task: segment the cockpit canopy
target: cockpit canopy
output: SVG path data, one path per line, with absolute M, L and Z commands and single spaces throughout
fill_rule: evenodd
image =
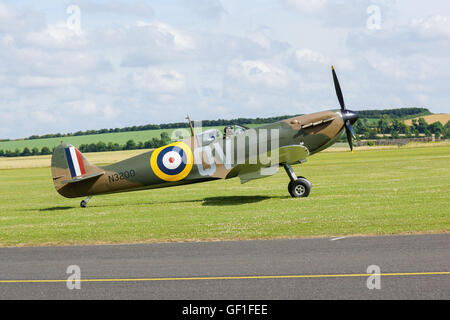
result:
M 247 130 L 245 127 L 238 125 L 225 126 L 223 134 L 217 129 L 209 129 L 197 134 L 197 136 L 201 142 L 202 145 L 206 145 L 223 136 L 224 138 L 227 137 L 235 136 L 241 134 Z
M 244 127 L 239 125 L 229 125 L 231 126 L 226 126 L 223 130 L 223 135 L 219 130 L 215 129 L 212 129 L 206 130 L 197 134 L 197 136 L 201 142 L 202 145 L 206 145 L 221 137 L 230 137 L 239 135 L 247 130 L 248 129 Z
M 224 129 L 224 137 L 235 136 L 240 134 L 246 131 L 248 129 L 244 127 L 239 125 L 232 125 L 230 126 L 226 126 Z
M 197 136 L 201 142 L 202 145 L 206 145 L 219 138 L 221 135 L 220 131 L 216 129 L 209 129 L 197 134 Z

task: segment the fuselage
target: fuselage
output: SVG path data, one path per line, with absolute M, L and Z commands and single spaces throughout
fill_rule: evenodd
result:
M 239 164 L 249 168 L 253 165 L 257 170 L 262 166 L 258 159 L 254 159 L 255 149 L 257 156 L 271 154 L 275 150 L 287 146 L 302 146 L 306 148 L 309 156 L 332 146 L 341 136 L 345 125 L 340 110 L 330 110 L 299 116 L 250 129 L 235 135 L 225 137 L 221 136 L 207 144 L 203 144 L 194 136 L 144 153 L 135 157 L 102 167 L 93 166 L 92 171 L 104 172 L 97 178 L 70 184 L 55 184 L 57 191 L 65 197 L 75 197 L 173 186 L 201 182 L 218 179 L 226 179 L 235 177 L 239 175 Z M 281 164 L 272 162 L 267 167 Z M 62 172 L 64 168 L 60 169 L 56 168 Z

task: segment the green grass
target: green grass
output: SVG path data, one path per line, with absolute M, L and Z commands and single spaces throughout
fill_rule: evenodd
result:
M 310 158 L 305 164 L 294 167 L 298 175 L 306 176 L 313 182 L 313 188 L 309 197 L 304 199 L 293 199 L 288 196 L 287 187 L 288 179 L 283 169 L 274 176 L 240 185 L 239 179 L 210 182 L 186 186 L 94 197 L 86 209 L 79 208 L 79 199 L 66 199 L 59 196 L 52 187 L 50 168 L 0 170 L 0 245 L 9 246 L 28 245 L 110 243 L 228 239 L 245 239 L 363 234 L 433 233 L 450 231 L 450 146 L 422 148 L 402 148 L 390 150 L 321 153 Z

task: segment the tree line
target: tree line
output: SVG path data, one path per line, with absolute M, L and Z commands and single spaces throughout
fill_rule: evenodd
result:
M 416 117 L 420 116 L 431 115 L 432 113 L 426 108 L 411 107 L 409 108 L 387 109 L 379 110 L 367 110 L 357 111 L 361 118 L 376 118 L 374 119 L 380 118 L 384 116 L 391 118 L 402 118 L 414 116 Z
M 384 114 L 380 119 L 373 124 L 367 119 L 363 118 L 357 121 L 353 126 L 356 134 L 358 135 L 360 139 L 374 139 L 381 138 L 377 135 L 388 135 L 392 138 L 397 138 L 401 135 L 407 137 L 407 138 L 416 137 L 422 134 L 429 137 L 433 134 L 438 138 L 449 139 L 450 137 L 450 120 L 445 126 L 440 122 L 429 124 L 422 118 L 412 120 L 412 125 L 410 126 L 406 125 L 402 120 L 395 118 L 391 118 Z
M 47 155 L 52 154 L 54 148 L 51 149 L 45 146 L 40 149 L 36 147 L 32 148 L 31 150 L 27 147 L 25 147 L 21 152 L 21 150 L 17 148 L 13 151 L 9 150 L 4 150 L 0 149 L 0 157 L 11 157 L 26 156 L 43 155 Z
M 412 126 L 404 124 L 402 118 L 416 115 L 432 114 L 427 108 L 401 108 L 403 109 L 373 110 L 356 111 L 360 114 L 360 118 L 353 126 L 358 139 L 374 139 L 383 138 L 378 135 L 389 135 L 390 138 L 397 138 L 401 135 L 407 137 L 414 137 L 423 134 L 427 136 L 435 135 L 444 139 L 450 139 L 450 121 L 445 125 L 439 122 L 428 124 L 422 117 L 417 120 L 412 120 Z M 167 132 L 162 132 L 159 138 L 154 138 L 144 142 L 136 142 L 133 140 L 128 140 L 125 144 L 100 142 L 87 144 L 81 144 L 78 149 L 82 152 L 95 152 L 157 148 L 170 143 L 171 141 Z M 188 123 L 169 123 L 171 124 L 136 126 L 123 128 L 82 131 L 71 134 L 59 134 L 40 136 L 32 136 L 27 139 L 38 139 L 33 137 L 46 138 L 75 136 L 89 134 L 96 134 L 112 132 L 120 132 L 159 129 L 188 128 Z M 282 116 L 266 118 L 240 118 L 232 120 L 206 120 L 202 121 L 202 126 L 223 126 L 235 124 L 241 125 L 271 123 L 295 116 L 295 115 Z M 22 150 L 16 148 L 14 151 L 10 150 L 0 150 L 0 157 L 9 157 L 43 155 L 51 155 L 54 149 L 45 146 L 40 149 L 36 147 L 31 149 L 26 147 Z
M 427 124 L 423 117 L 418 120 L 412 120 L 412 125 L 408 126 L 398 119 L 392 119 L 387 116 L 383 116 L 375 125 L 370 125 L 368 119 L 361 119 L 354 124 L 355 133 L 359 139 L 380 139 L 379 134 L 387 134 L 392 138 L 398 138 L 401 134 L 408 138 L 418 136 L 422 134 L 430 137 L 433 133 L 437 137 L 445 139 L 450 139 L 450 120 L 446 125 L 442 125 L 439 121 L 432 124 Z M 78 149 L 82 152 L 101 152 L 125 150 L 148 149 L 157 148 L 169 144 L 171 140 L 167 132 L 162 132 L 159 139 L 155 137 L 150 140 L 144 142 L 131 140 L 122 145 L 118 143 L 108 142 L 110 143 L 101 142 L 86 144 L 81 144 Z M 45 146 L 40 149 L 35 147 L 30 150 L 27 146 L 22 150 L 16 149 L 13 151 L 7 150 L 5 151 L 0 149 L 0 157 L 13 157 L 24 156 L 47 155 L 52 154 L 54 149 Z

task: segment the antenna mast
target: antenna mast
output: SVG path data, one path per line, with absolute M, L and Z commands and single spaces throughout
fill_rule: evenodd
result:
M 186 118 L 188 121 L 190 128 L 191 132 L 191 136 L 194 136 L 194 131 L 189 115 L 187 115 Z

